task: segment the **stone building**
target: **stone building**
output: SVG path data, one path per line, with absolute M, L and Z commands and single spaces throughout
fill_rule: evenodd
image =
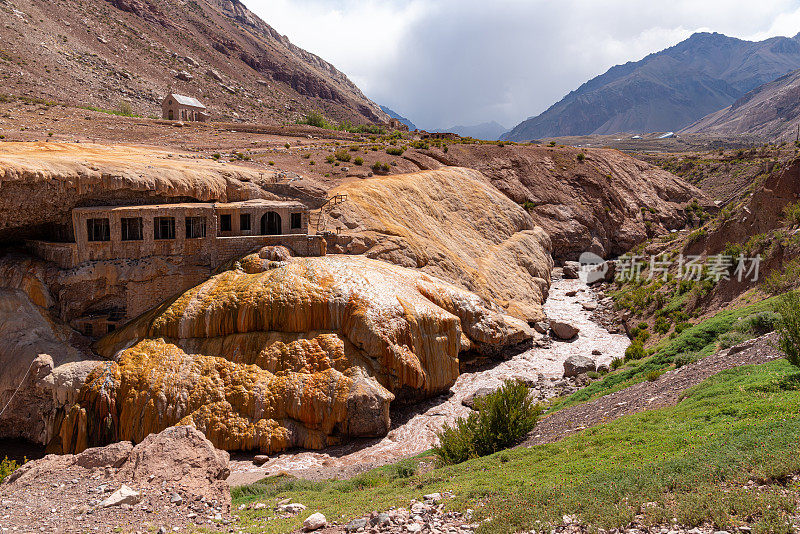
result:
M 173 266 L 183 274 L 179 279 L 154 276 L 135 284 L 129 284 L 113 297 L 97 303 L 69 318 L 72 325 L 81 332 L 94 337 L 102 336 L 132 318 L 152 308 L 174 293 L 184 290 L 199 282 L 225 263 L 266 246 L 284 245 L 296 256 L 321 256 L 326 254 L 327 243 L 321 235 L 309 235 L 309 208 L 301 202 L 256 199 L 241 202 L 221 203 L 188 203 L 148 205 L 83 207 L 72 209 L 71 242 L 27 241 L 28 247 L 35 255 L 55 263 L 63 269 L 80 269 L 113 272 L 111 265 L 136 266 L 144 272 L 157 271 Z
M 162 100 L 162 119 L 184 121 L 205 121 L 209 118 L 205 107 L 200 101 L 195 98 L 174 93 L 170 93 Z

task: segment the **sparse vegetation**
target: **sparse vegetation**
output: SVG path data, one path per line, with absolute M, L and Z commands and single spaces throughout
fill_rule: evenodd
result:
M 17 469 L 21 465 L 13 460 L 9 460 L 6 456 L 0 463 L 0 483 L 9 475 Z
M 780 316 L 780 320 L 776 323 L 779 338 L 778 343 L 780 349 L 785 354 L 788 361 L 796 367 L 800 367 L 800 294 L 794 290 L 785 294 L 781 297 L 777 306 L 777 312 Z
M 405 150 L 404 148 L 400 147 L 387 147 L 385 152 L 389 155 L 397 156 L 401 156 Z
M 359 166 L 363 165 L 364 161 L 362 157 L 356 157 L 354 160 L 354 164 L 358 166 Z
M 372 171 L 377 174 L 384 174 L 390 172 L 391 168 L 389 164 L 378 161 L 371 166 Z
M 585 155 L 584 153 L 579 153 L 577 156 L 577 161 L 582 162 L 584 161 L 586 156 Z
M 342 162 L 348 162 L 351 160 L 351 156 L 349 152 L 345 149 L 339 149 L 341 150 L 337 150 L 334 154 L 335 159 Z
M 458 420 L 454 426 L 445 425 L 444 429 L 438 434 L 439 445 L 432 449 L 442 464 L 453 464 L 460 463 L 469 459 L 489 455 L 519 443 L 533 428 L 542 410 L 530 400 L 528 387 L 522 381 L 507 381 L 501 388 L 489 395 L 475 401 L 477 412 L 470 414 L 467 418 Z

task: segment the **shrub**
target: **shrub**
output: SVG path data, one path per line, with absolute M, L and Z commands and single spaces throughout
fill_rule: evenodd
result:
M 556 142 L 555 141 L 551 141 L 548 145 L 550 147 L 554 147 L 556 146 Z
M 388 164 L 380 162 L 375 162 L 371 167 L 372 171 L 376 173 L 387 173 L 391 170 L 391 166 Z
M 637 339 L 632 342 L 630 346 L 626 349 L 624 357 L 625 361 L 636 360 L 641 360 L 644 356 L 644 350 L 643 343 Z
M 756 336 L 760 336 L 775 330 L 777 324 L 780 319 L 780 315 L 771 311 L 763 311 L 743 318 L 736 326 L 736 330 Z
M 783 212 L 787 220 L 790 224 L 795 225 L 800 224 L 800 202 L 787 205 L 784 209 Z
M 390 155 L 397 156 L 401 156 L 403 153 L 405 149 L 401 147 L 387 147 L 386 149 L 386 153 Z
M 657 333 L 662 334 L 666 334 L 670 330 L 671 324 L 669 319 L 665 317 L 659 317 L 655 322 L 653 326 L 653 330 Z
M 731 331 L 723 334 L 719 336 L 718 343 L 720 349 L 726 349 L 739 344 L 751 338 L 746 334 L 742 332 L 736 331 Z
M 6 457 L 0 464 L 0 483 L 9 475 L 19 467 L 19 465 L 15 460 L 10 460 Z
M 353 145 L 349 147 L 349 150 L 352 152 L 358 152 L 360 149 L 360 147 L 356 145 Z
M 334 155 L 332 154 L 330 154 L 326 156 L 326 161 L 331 164 L 333 164 L 334 163 L 336 159 Z
M 420 140 L 411 143 L 411 146 L 416 149 L 425 150 L 429 149 L 429 145 L 426 141 Z
M 342 150 L 337 150 L 334 155 L 336 160 L 338 160 L 344 162 L 348 162 L 351 160 L 351 156 L 347 150 L 345 149 L 340 149 Z
M 130 117 L 134 117 L 135 115 L 133 111 L 132 107 L 130 103 L 126 101 L 121 101 L 118 107 L 118 114 L 122 116 Z
M 780 299 L 776 309 L 780 316 L 780 320 L 775 327 L 779 335 L 778 344 L 779 348 L 785 354 L 787 359 L 792 365 L 800 367 L 800 294 L 794 290 L 783 295 Z
M 316 112 L 311 113 L 307 114 L 305 119 L 299 122 L 301 123 L 322 128 L 330 128 L 329 124 L 326 120 L 320 113 Z
M 610 363 L 610 368 L 611 370 L 615 370 L 621 367 L 623 363 L 623 360 L 617 357 L 614 357 Z
M 585 160 L 585 156 L 583 153 L 579 153 L 577 156 L 577 161 L 582 162 Z
M 356 157 L 354 160 L 354 164 L 358 166 L 359 166 L 363 165 L 364 161 L 362 157 Z
M 663 371 L 659 370 L 652 370 L 647 373 L 646 378 L 648 381 L 653 382 L 657 380 L 663 373 Z
M 290 144 L 289 142 L 286 142 L 284 145 L 285 148 L 288 149 L 289 149 L 291 145 Z
M 501 388 L 486 397 L 476 400 L 477 411 L 465 419 L 459 419 L 453 427 L 446 425 L 438 435 L 439 444 L 434 448 L 434 452 L 443 464 L 459 463 L 469 459 L 494 453 L 519 443 L 533 428 L 542 412 L 541 408 L 530 400 L 528 387 L 522 382 L 514 380 L 505 382 Z
M 275 165 L 275 162 L 273 161 L 269 161 L 268 164 L 272 166 L 273 165 Z

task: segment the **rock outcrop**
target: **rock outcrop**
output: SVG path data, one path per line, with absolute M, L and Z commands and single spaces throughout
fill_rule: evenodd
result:
M 331 194 L 347 194 L 348 200 L 330 213 L 332 224 L 354 237 L 342 238 L 332 249 L 381 259 L 403 266 L 418 269 L 453 282 L 501 305 L 512 315 L 529 322 L 540 321 L 543 317 L 541 306 L 547 296 L 552 266 L 549 239 L 526 212 L 491 186 L 483 175 L 473 170 L 461 168 L 445 168 L 409 174 L 380 177 L 345 184 L 333 190 Z
M 123 527 L 126 532 L 133 527 L 155 532 L 159 525 L 147 527 L 153 521 L 177 527 L 207 522 L 209 517 L 227 518 L 230 510 L 231 497 L 226 479 L 230 473 L 228 452 L 216 449 L 197 429 L 190 426 L 175 426 L 149 436 L 135 447 L 127 440 L 103 447 L 91 448 L 75 455 L 51 455 L 25 464 L 6 478 L 0 486 L 0 496 L 10 509 L 3 519 L 3 526 L 13 530 L 62 531 L 68 523 L 78 531 L 106 530 L 112 527 Z
M 529 340 L 533 331 L 523 322 L 505 314 L 502 309 L 476 295 L 421 272 L 360 256 L 332 256 L 275 262 L 271 250 L 245 257 L 234 269 L 219 274 L 101 340 L 95 348 L 110 361 L 92 372 L 62 424 L 60 434 L 51 444 L 52 449 L 67 452 L 119 440 L 138 441 L 175 423 L 195 425 L 219 448 L 230 450 L 257 450 L 270 453 L 292 447 L 320 448 L 352 436 L 381 436 L 389 430 L 389 404 L 396 398 L 415 399 L 445 392 L 459 375 L 459 354 L 467 350 L 492 355 Z
M 518 204 L 526 206 L 536 225 L 544 229 L 552 240 L 552 254 L 557 261 L 576 260 L 582 252 L 589 251 L 606 258 L 623 254 L 648 238 L 687 225 L 685 206 L 694 198 L 707 208 L 714 205 L 701 191 L 668 172 L 615 150 L 605 149 L 580 149 L 568 147 L 474 145 L 451 144 L 447 153 L 431 151 L 442 163 L 474 168 L 486 175 L 494 186 Z

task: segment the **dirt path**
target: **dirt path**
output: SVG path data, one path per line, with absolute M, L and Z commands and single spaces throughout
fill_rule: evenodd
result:
M 775 334 L 768 334 L 727 350 L 718 352 L 699 361 L 665 373 L 657 380 L 652 382 L 646 381 L 586 403 L 559 410 L 539 423 L 523 446 L 531 446 L 555 442 L 573 433 L 595 425 L 611 421 L 617 418 L 651 409 L 673 406 L 680 401 L 682 393 L 706 379 L 724 370 L 744 365 L 759 364 L 782 357 L 780 351 L 774 346 Z
M 550 318 L 568 322 L 581 329 L 578 338 L 570 342 L 555 341 L 543 343 L 506 361 L 485 369 L 461 374 L 452 388 L 449 396 L 441 396 L 392 413 L 393 429 L 383 439 L 361 440 L 320 451 L 295 451 L 275 456 L 260 468 L 253 464 L 253 455 L 239 455 L 233 458 L 231 464 L 232 473 L 228 480 L 232 486 L 252 483 L 268 475 L 283 472 L 304 478 L 320 479 L 351 476 L 371 468 L 391 463 L 427 450 L 435 444 L 436 434 L 445 423 L 452 424 L 457 418 L 466 416 L 470 411 L 461 401 L 481 388 L 496 388 L 507 379 L 518 378 L 524 380 L 537 390 L 541 399 L 555 394 L 554 384 L 563 376 L 563 363 L 570 355 L 584 355 L 593 359 L 599 364 L 609 364 L 612 358 L 622 356 L 629 343 L 627 336 L 610 333 L 591 319 L 591 312 L 584 308 L 584 303 L 597 303 L 598 295 L 581 281 L 555 278 L 544 310 Z M 602 351 L 601 355 L 592 355 L 597 350 Z

